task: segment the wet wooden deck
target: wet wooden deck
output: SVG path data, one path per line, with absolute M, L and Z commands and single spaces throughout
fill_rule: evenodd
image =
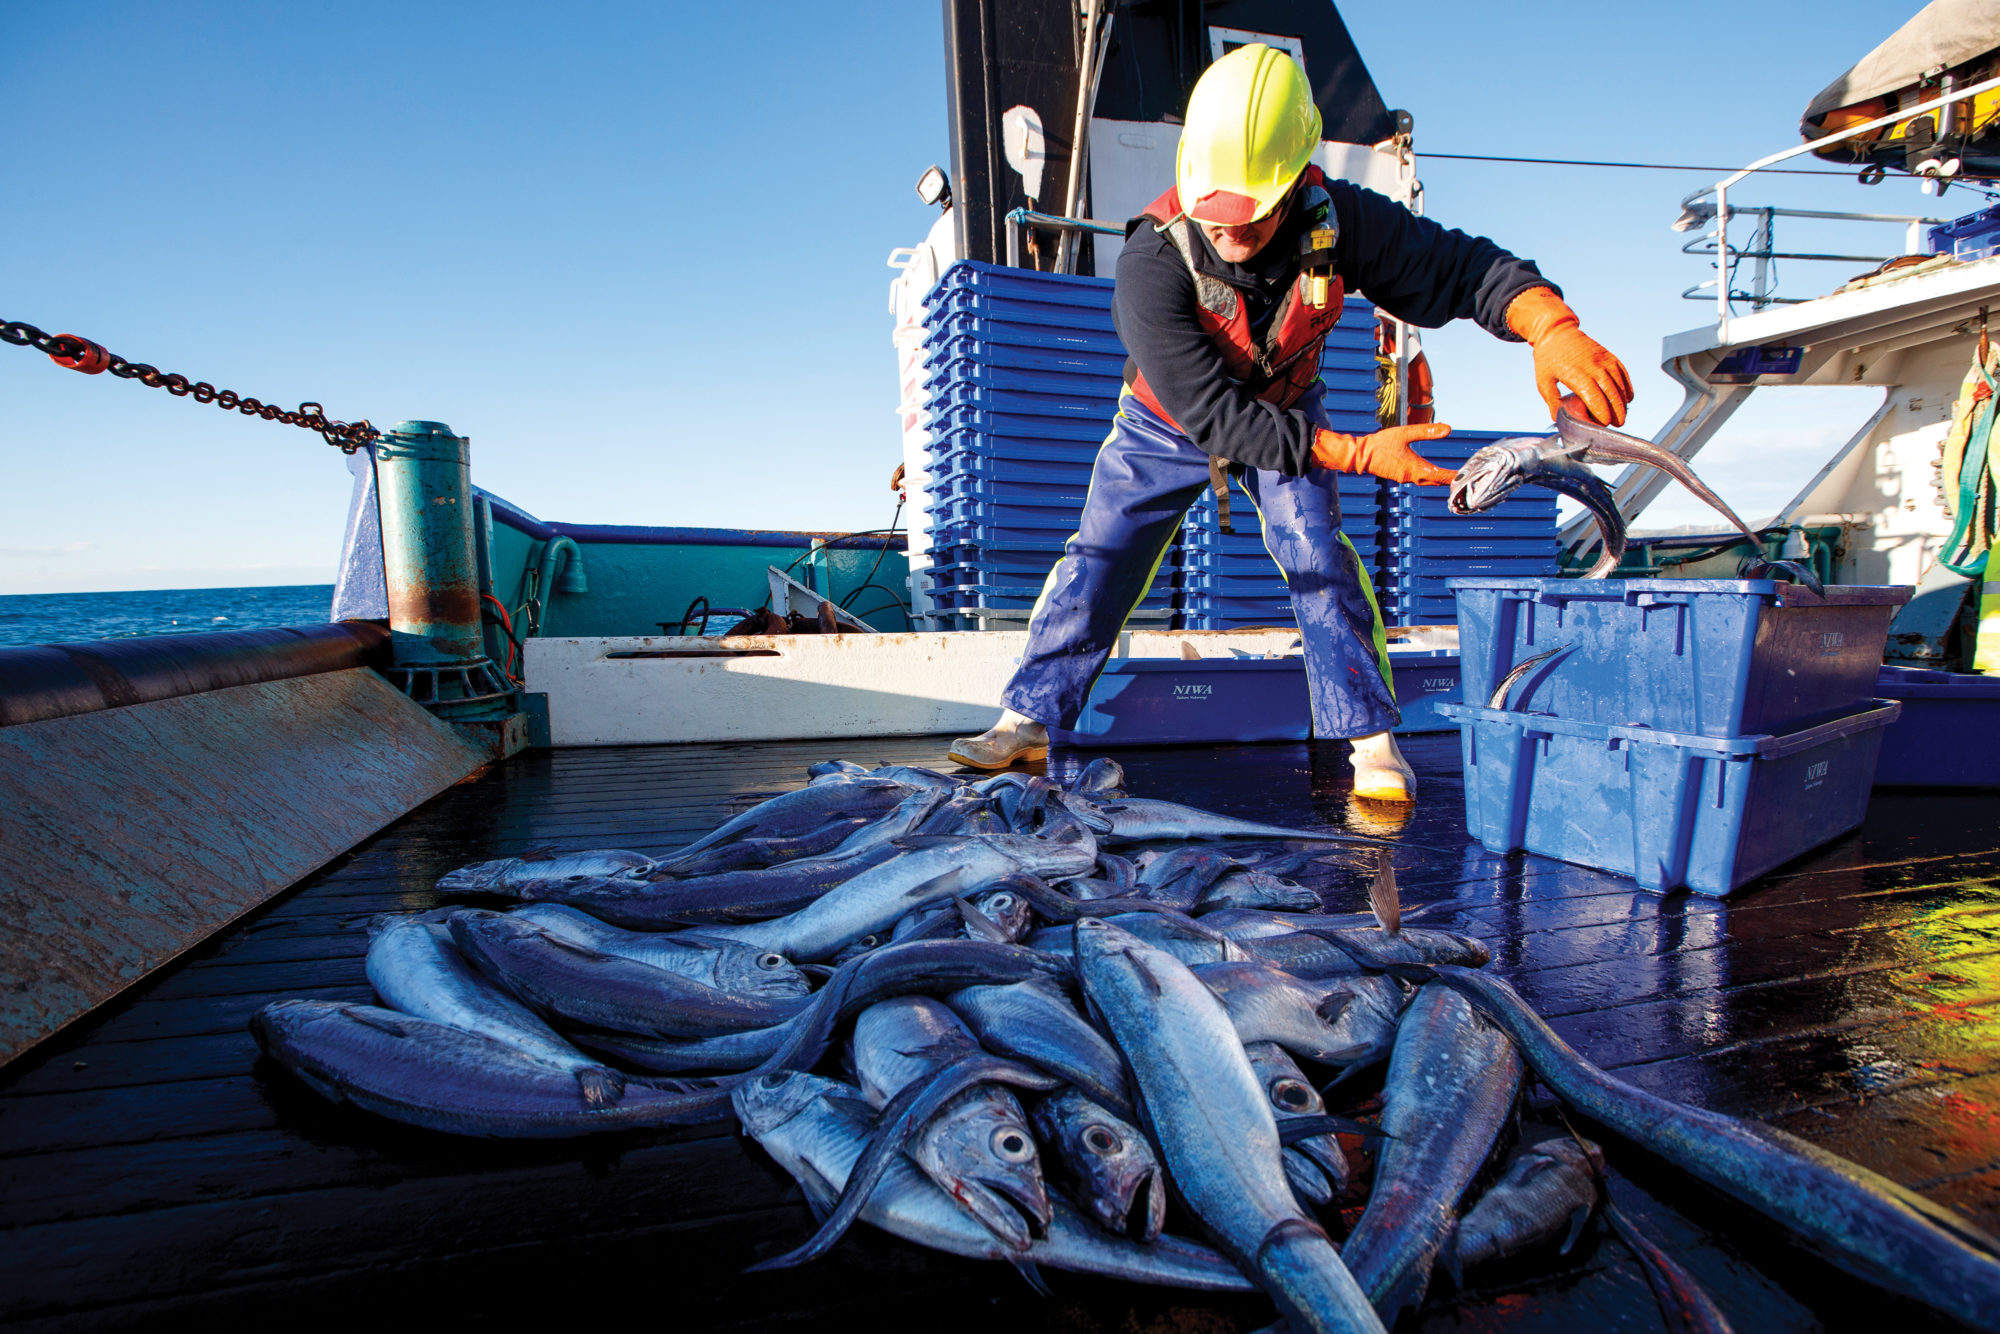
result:
M 548 845 L 668 851 L 826 756 L 939 764 L 942 741 L 606 749 L 534 753 L 447 792 L 173 968 L 0 1074 L 0 1320 L 24 1327 L 100 1328 L 182 1319 L 398 1323 L 420 1315 L 483 1323 L 657 1321 L 678 1330 L 865 1320 L 879 1330 L 1245 1331 L 1268 1323 L 1270 1307 L 1051 1274 L 1054 1298 L 1039 1297 L 1006 1267 L 949 1259 L 862 1229 L 808 1269 L 745 1277 L 742 1267 L 805 1236 L 809 1217 L 792 1183 L 728 1127 L 547 1144 L 469 1142 L 397 1127 L 324 1102 L 260 1060 L 244 1022 L 278 996 L 366 999 L 364 921 L 373 912 L 434 907 L 433 879 L 458 864 Z M 1410 748 L 1426 784 L 1403 880 L 1407 901 L 1436 903 L 1423 919 L 1488 939 L 1500 968 L 1585 1054 L 1645 1087 L 1704 1106 L 1769 1121 L 1869 1165 L 2000 1232 L 2000 799 L 1984 795 L 1878 792 L 1866 828 L 1726 902 L 1646 895 L 1613 878 L 1535 858 L 1495 859 L 1465 845 L 1455 738 L 1426 738 Z M 1743 1332 L 1924 1323 L 1775 1239 L 1764 1223 L 1613 1142 L 1615 1195 L 1706 1283 Z M 1441 1276 L 1411 1329 L 1658 1329 L 1660 1321 L 1635 1267 L 1615 1243 L 1588 1238 L 1569 1257 L 1515 1263 L 1460 1294 Z M 1265 819 L 1321 821 L 1385 833 L 1352 808 L 1345 759 L 1297 745 L 1125 753 L 1132 790 Z M 1361 905 L 1358 873 L 1334 886 L 1333 907 Z

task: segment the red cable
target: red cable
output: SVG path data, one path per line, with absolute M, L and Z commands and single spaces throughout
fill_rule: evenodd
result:
M 491 594 L 481 593 L 482 602 L 490 603 L 498 613 L 503 628 L 507 636 L 507 657 L 502 669 L 509 679 L 519 683 L 519 679 L 514 673 L 513 668 L 516 651 L 516 647 L 511 619 L 504 605 Z

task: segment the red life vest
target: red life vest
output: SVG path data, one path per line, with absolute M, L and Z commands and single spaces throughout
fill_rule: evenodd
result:
M 1287 408 L 1295 404 L 1318 378 L 1324 341 L 1341 317 L 1344 287 L 1336 275 L 1325 307 L 1313 307 L 1302 292 L 1307 281 L 1303 271 L 1296 277 L 1259 339 L 1252 331 L 1248 311 L 1236 288 L 1201 269 L 1197 262 L 1203 244 L 1192 221 L 1183 215 L 1176 186 L 1168 190 L 1143 211 L 1176 246 L 1194 279 L 1199 305 L 1198 318 L 1222 354 L 1227 372 L 1259 398 Z M 1129 383 L 1133 392 L 1146 406 L 1180 430 L 1135 366 Z M 1323 187 L 1324 178 L 1318 166 L 1307 166 L 1300 182 L 1305 188 Z

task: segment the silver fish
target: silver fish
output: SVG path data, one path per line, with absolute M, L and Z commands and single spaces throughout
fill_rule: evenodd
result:
M 592 1106 L 574 1076 L 526 1054 L 510 1043 L 423 1018 L 376 1007 L 322 1001 L 288 1000 L 268 1005 L 251 1020 L 251 1029 L 265 1053 L 320 1094 L 396 1121 L 455 1134 L 490 1137 L 566 1137 L 641 1127 L 706 1123 L 728 1115 L 728 1089 L 719 1087 L 669 1089 L 633 1079 L 615 1104 Z
M 1121 765 L 1109 757 L 1099 757 L 1090 761 L 1068 785 L 1071 792 L 1093 797 L 1116 796 L 1122 795 L 1126 777 Z
M 766 922 L 704 929 L 704 934 L 774 951 L 800 962 L 819 962 L 863 935 L 886 932 L 903 914 L 926 904 L 978 892 L 1003 876 L 1022 871 L 1056 878 L 1086 872 L 1095 864 L 1095 850 L 1031 837 L 1000 835 L 952 840 L 944 846 L 926 847 L 871 869 L 833 889 L 800 912 Z
M 473 910 L 454 913 L 448 925 L 459 950 L 475 967 L 536 1009 L 597 1029 L 661 1037 L 696 1037 L 766 1028 L 799 1014 L 811 1001 L 805 997 L 765 998 L 728 992 L 635 959 L 606 954 L 562 938 L 533 923 L 505 914 Z
M 1188 911 L 1201 901 L 1205 892 L 1215 881 L 1237 869 L 1233 860 L 1210 849 L 1188 846 L 1149 858 L 1139 874 L 1138 885 L 1143 896 L 1180 911 Z
M 1165 913 L 1134 912 L 1111 914 L 1105 919 L 1152 945 L 1172 953 L 1184 963 L 1192 964 L 1247 960 L 1254 957 L 1248 949 L 1218 933 L 1210 932 L 1196 920 Z M 1026 937 L 1023 943 L 1041 952 L 1066 956 L 1073 953 L 1074 927 L 1067 925 L 1038 928 Z
M 1382 975 L 1350 976 L 1315 982 L 1257 962 L 1196 965 L 1192 973 L 1219 998 L 1243 1043 L 1273 1042 L 1301 1058 L 1354 1071 L 1374 1064 L 1390 1054 L 1406 998 L 1403 983 Z
M 1597 1068 L 1564 1043 L 1506 982 L 1476 971 L 1440 966 L 1434 977 L 1472 1001 L 1516 1042 L 1539 1080 L 1570 1106 L 1781 1225 L 1848 1272 L 1982 1329 L 2000 1329 L 2000 1244 L 1953 1212 L 1873 1171 L 1768 1126 L 1757 1126 L 1650 1094 Z
M 1089 1001 L 1107 1023 L 1132 1072 L 1150 1131 L 1180 1196 L 1244 1273 L 1254 1275 L 1296 1331 L 1381 1331 L 1381 1321 L 1323 1230 L 1299 1208 L 1283 1169 L 1280 1137 L 1270 1105 L 1221 1004 L 1183 963 L 1101 919 L 1084 919 L 1075 926 L 1077 963 Z
M 1234 871 L 1219 878 L 1203 890 L 1196 909 L 1204 915 L 1215 910 L 1244 909 L 1286 910 L 1296 912 L 1316 912 L 1324 906 L 1318 895 L 1307 886 L 1261 871 Z
M 1166 1181 L 1149 1142 L 1139 1129 L 1072 1087 L 1041 1100 L 1032 1116 L 1046 1146 L 1067 1169 L 1075 1198 L 1095 1220 L 1115 1234 L 1143 1241 L 1156 1240 L 1164 1226 L 1167 1200 Z
M 574 907 L 611 924 L 635 930 L 652 931 L 763 920 L 783 916 L 807 906 L 830 889 L 901 854 L 893 845 L 878 845 L 851 856 L 804 858 L 774 866 L 677 879 L 606 877 L 559 881 L 540 880 L 521 883 L 513 892 L 524 901 L 556 903 Z
M 707 940 L 693 932 L 670 933 L 633 931 L 611 926 L 577 909 L 558 904 L 532 903 L 513 909 L 508 916 L 535 924 L 555 936 L 603 953 L 633 959 L 721 990 L 774 999 L 804 997 L 811 987 L 803 974 L 783 955 L 727 942 Z
M 1017 1098 L 1009 1091 L 983 1084 L 958 1095 L 918 1132 L 906 1151 L 925 1173 L 1006 1244 L 1017 1250 L 1025 1249 L 1035 1231 L 1047 1228 L 1050 1208 L 1033 1136 Z M 877 1108 L 885 1107 L 909 1086 L 979 1053 L 979 1044 L 952 1011 L 937 1000 L 912 996 L 883 1001 L 864 1011 L 856 1021 L 851 1047 L 854 1067 L 865 1098 Z
M 562 1038 L 528 1007 L 482 978 L 459 954 L 445 925 L 404 917 L 377 920 L 364 964 L 371 986 L 388 1008 L 508 1043 L 526 1055 L 569 1074 L 576 1080 L 584 1104 L 593 1107 L 611 1106 L 624 1093 L 624 1076 L 587 1057 Z
M 1648 1237 L 1608 1199 L 1604 1207 L 1605 1216 L 1617 1235 L 1639 1261 L 1671 1334 L 1733 1334 L 1733 1327 L 1711 1297 L 1686 1269 Z
M 522 885 L 541 882 L 564 883 L 604 879 L 641 880 L 656 867 L 655 860 L 640 853 L 619 850 L 601 850 L 567 853 L 544 852 L 475 863 L 445 874 L 435 884 L 440 892 L 517 893 Z
M 1167 801 L 1126 797 L 1101 803 L 1073 794 L 1066 804 L 1084 818 L 1103 822 L 1108 828 L 1098 830 L 1099 843 L 1110 846 L 1159 840 L 1199 840 L 1245 838 L 1386 846 L 1382 840 L 1352 834 L 1294 829 L 1238 819 Z
M 841 819 L 855 817 L 870 818 L 884 814 L 904 800 L 909 791 L 903 784 L 871 776 L 816 783 L 776 795 L 735 816 L 710 833 L 661 860 L 660 866 L 664 871 L 692 863 L 697 854 L 714 847 L 752 837 L 795 838 Z
M 955 1255 L 1058 1268 L 1138 1282 L 1216 1291 L 1249 1291 L 1252 1286 L 1225 1260 L 1210 1249 L 1168 1235 L 1146 1244 L 1105 1233 L 1061 1200 L 1053 1201 L 1047 1234 L 1032 1240 L 1026 1253 L 1016 1253 L 972 1219 L 910 1163 L 893 1161 L 863 1209 L 862 1218 L 895 1236 Z M 819 1076 L 784 1071 L 748 1081 L 734 1090 L 734 1106 L 745 1130 L 796 1179 L 819 1209 L 831 1208 L 868 1141 L 868 1128 L 855 1109 L 859 1091 Z
M 1034 912 L 1029 900 L 1016 890 L 1002 886 L 971 897 L 967 904 L 994 933 L 989 933 L 982 926 L 975 937 L 975 924 L 969 919 L 963 933 L 969 938 L 993 939 L 1006 943 L 1019 942 L 1034 925 Z
M 1716 493 L 1698 478 L 1686 461 L 1645 439 L 1625 434 L 1566 411 L 1559 414 L 1555 422 L 1560 439 L 1572 449 L 1580 449 L 1585 462 L 1642 464 L 1661 470 L 1722 515 L 1759 552 L 1741 577 L 1756 578 L 1779 572 L 1817 595 L 1824 593 L 1821 582 L 1809 568 L 1788 560 L 1770 561 L 1762 558 L 1762 539 Z
M 1323 1207 L 1332 1204 L 1347 1187 L 1351 1178 L 1351 1166 L 1334 1133 L 1307 1137 L 1287 1145 L 1283 1151 L 1285 1173 L 1302 1205 Z M 1245 1043 L 1246 1055 L 1264 1088 L 1282 1135 L 1287 1121 L 1325 1115 L 1324 1100 L 1289 1055 L 1275 1042 Z
M 1515 687 L 1538 666 L 1574 646 L 1562 645 L 1556 648 L 1534 655 L 1516 664 L 1500 681 L 1487 701 L 1487 708 L 1502 710 L 1510 708 L 1509 699 Z
M 1581 1234 L 1600 1198 L 1599 1182 L 1603 1169 L 1603 1154 L 1595 1144 L 1560 1135 L 1517 1149 L 1498 1179 L 1463 1215 L 1437 1259 L 1461 1283 L 1463 1270 L 1500 1258 L 1516 1255 L 1562 1238 L 1560 1252 L 1567 1254 Z
M 1343 1246 L 1343 1257 L 1388 1324 L 1423 1298 L 1436 1256 L 1453 1230 L 1458 1204 L 1513 1115 L 1522 1080 L 1522 1060 L 1512 1041 L 1459 995 L 1432 982 L 1423 986 L 1403 1017 L 1385 1083 L 1381 1129 L 1389 1138 L 1381 1151 L 1367 1206 Z
M 948 994 L 945 1001 L 971 1028 L 986 1048 L 1064 1079 L 1093 1100 L 1129 1120 L 1135 1115 L 1121 1056 L 1105 1037 L 1080 1015 L 1058 985 L 1043 978 L 1007 985 L 969 987 Z
M 1592 516 L 1598 528 L 1604 550 L 1585 578 L 1603 579 L 1618 567 L 1627 545 L 1626 526 L 1610 487 L 1578 458 L 1581 451 L 1567 446 L 1557 437 L 1509 437 L 1481 448 L 1458 470 L 1449 488 L 1449 506 L 1454 513 L 1467 514 L 1489 509 L 1524 484 L 1537 484 L 1578 500 Z

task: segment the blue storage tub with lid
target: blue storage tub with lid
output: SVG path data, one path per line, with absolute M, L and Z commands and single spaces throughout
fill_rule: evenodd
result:
M 1902 716 L 1886 732 L 1875 782 L 1877 786 L 2000 787 L 2000 677 L 1885 666 L 1878 672 L 1876 695 L 1902 703 Z
M 1567 720 L 1640 725 L 1710 737 L 1785 733 L 1851 712 L 1872 698 L 1890 620 L 1912 592 L 1908 586 L 1828 586 L 1822 598 L 1799 586 L 1767 580 L 1579 580 L 1574 578 L 1453 578 L 1467 699 L 1484 700 L 1513 666 L 1542 651 L 1565 650 L 1533 673 L 1513 699 L 1516 707 L 1545 710 Z
M 1440 705 L 1440 713 L 1460 723 L 1468 830 L 1496 854 L 1522 850 L 1630 876 L 1645 888 L 1661 892 L 1682 887 L 1718 897 L 1858 826 L 1864 817 L 1885 732 L 1902 708 L 1896 701 L 1880 700 L 1816 726 L 1785 733 L 1719 737 L 1590 722 L 1462 704 Z
M 1189 660 L 1136 658 L 1111 660 L 1092 687 L 1084 711 L 1073 730 L 1049 729 L 1052 743 L 1071 746 L 1123 746 L 1307 740 L 1311 734 L 1311 716 L 1302 660 L 1295 658 L 1263 659 L 1207 658 Z

